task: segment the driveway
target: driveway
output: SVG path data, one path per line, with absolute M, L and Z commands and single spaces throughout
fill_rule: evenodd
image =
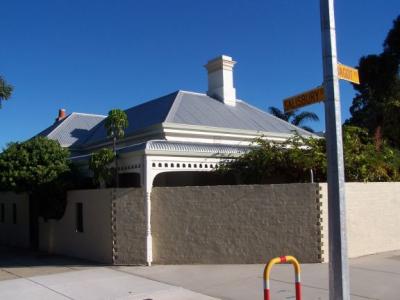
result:
M 195 300 L 228 299 L 243 300 L 262 299 L 262 273 L 264 265 L 174 265 L 145 267 L 139 266 L 122 266 L 118 267 L 99 265 L 85 261 L 58 256 L 51 256 L 0 247 L 0 299 L 134 299 L 139 300 L 190 299 Z M 367 299 L 400 300 L 400 251 L 393 251 L 350 260 L 351 292 L 351 299 Z M 303 299 L 328 299 L 328 264 L 302 264 Z M 275 265 L 271 274 L 272 299 L 294 299 L 293 272 L 291 265 Z

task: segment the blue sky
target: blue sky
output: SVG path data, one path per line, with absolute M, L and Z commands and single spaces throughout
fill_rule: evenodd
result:
M 11 100 L 5 103 L 0 111 L 0 147 L 11 141 L 19 141 L 29 138 L 51 124 L 54 120 L 60 107 L 70 111 L 105 114 L 112 108 L 124 109 L 179 89 L 201 92 L 205 92 L 207 88 L 206 72 L 203 66 L 209 59 L 221 54 L 231 55 L 237 62 L 234 77 L 238 97 L 264 110 L 271 106 L 282 107 L 282 99 L 322 84 L 322 71 L 319 8 L 319 0 L 296 1 L 292 0 L 213 0 L 191 1 L 187 0 L 107 1 L 74 1 L 70 0 L 26 1 L 2 1 L 0 59 L 0 74 L 15 86 L 15 92 Z M 381 52 L 383 41 L 395 17 L 400 14 L 400 0 L 336 0 L 336 15 L 339 59 L 344 64 L 355 66 L 361 56 Z M 348 110 L 354 95 L 353 87 L 349 83 L 341 82 L 343 120 L 349 117 Z M 323 104 L 315 104 L 306 108 L 319 114 L 321 123 L 311 125 L 317 130 L 323 130 Z

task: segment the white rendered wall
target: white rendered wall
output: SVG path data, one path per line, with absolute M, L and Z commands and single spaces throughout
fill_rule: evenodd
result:
M 111 207 L 112 189 L 98 189 L 96 190 L 86 190 L 72 191 L 68 192 L 68 199 L 65 214 L 59 221 L 51 220 L 47 222 L 41 221 L 39 225 L 39 248 L 44 251 L 56 254 L 61 254 L 106 263 L 112 263 L 112 246 L 111 223 Z M 77 232 L 76 227 L 76 203 L 82 203 L 83 207 L 83 232 Z
M 400 182 L 380 182 L 378 183 L 346 183 L 346 206 L 348 242 L 348 257 L 355 257 L 400 249 Z M 323 239 L 324 261 L 328 261 L 329 252 L 328 237 L 328 217 L 327 184 L 320 184 L 322 197 L 323 223 Z

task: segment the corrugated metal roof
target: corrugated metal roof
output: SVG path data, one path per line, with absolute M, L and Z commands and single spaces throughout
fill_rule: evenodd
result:
M 182 91 L 178 91 L 168 95 L 152 100 L 125 110 L 128 116 L 129 126 L 125 132 L 126 138 L 150 127 L 161 123 L 195 125 L 226 129 L 236 129 L 287 135 L 297 130 L 301 135 L 311 135 L 310 133 L 289 123 L 275 117 L 254 107 L 243 101 L 238 100 L 235 106 L 229 106 L 204 94 Z M 95 145 L 108 139 L 104 125 L 105 116 L 76 113 L 72 113 L 68 117 L 44 130 L 40 134 L 59 141 L 62 146 L 76 148 Z M 164 147 L 162 143 L 158 146 Z
M 56 140 L 64 147 L 70 147 L 74 148 L 77 147 L 82 146 L 87 139 L 92 133 L 94 128 L 106 117 L 104 116 L 87 114 L 77 113 L 72 113 L 63 120 L 59 122 L 57 122 L 46 130 L 41 133 L 42 136 L 46 136 L 51 139 Z
M 139 105 L 126 110 L 129 122 L 129 126 L 125 132 L 126 137 L 153 125 L 160 124 L 164 122 L 182 124 L 234 129 L 268 132 L 278 134 L 290 134 L 296 131 L 303 135 L 312 135 L 308 132 L 258 109 L 243 101 L 238 100 L 236 106 L 229 106 L 219 101 L 204 94 L 195 93 L 183 91 L 178 91 L 173 93 Z M 107 139 L 107 135 L 104 126 L 104 122 L 101 122 L 91 137 L 87 140 L 86 145 L 90 145 L 98 143 Z
M 56 128 L 70 116 L 69 114 L 67 117 L 59 121 L 56 120 L 53 124 L 36 135 L 37 136 L 41 136 L 46 137 Z
M 179 142 L 175 142 L 164 140 L 151 140 L 146 142 L 135 144 L 125 147 L 116 150 L 119 153 L 128 153 L 137 151 L 148 150 L 166 152 L 198 153 L 202 153 L 206 154 L 209 153 L 214 155 L 219 154 L 223 157 L 227 157 L 233 154 L 243 154 L 249 151 L 252 146 L 227 145 L 223 144 L 199 143 Z M 79 155 L 69 158 L 74 161 L 87 160 L 90 158 L 91 154 L 87 154 L 83 155 Z
M 295 130 L 301 134 L 310 135 L 310 133 L 287 122 L 273 116 L 254 107 L 243 101 L 238 100 L 235 106 L 227 105 L 206 95 L 181 91 L 178 95 L 175 101 L 174 106 L 167 118 L 166 122 L 194 125 L 217 127 L 258 131 L 278 133 L 290 134 Z
M 164 122 L 179 92 L 175 92 L 170 94 L 144 103 L 125 110 L 126 114 L 127 114 L 129 126 L 125 131 L 125 136 L 130 136 L 141 130 L 151 126 L 157 124 Z M 103 141 L 107 139 L 107 134 L 106 130 L 104 126 L 104 122 L 101 122 L 93 134 L 85 144 L 90 145 Z
M 119 153 L 123 153 L 136 151 L 143 150 L 164 151 L 179 152 L 202 153 L 225 154 L 242 154 L 248 151 L 252 147 L 248 146 L 231 145 L 208 143 L 199 143 L 179 142 L 163 140 L 151 140 L 144 143 L 136 144 L 122 148 L 118 150 Z
M 152 150 L 163 151 L 185 152 L 208 153 L 234 154 L 242 154 L 248 152 L 250 146 L 227 145 L 223 144 L 199 143 L 178 142 L 174 142 L 162 140 L 152 140 L 147 143 L 146 149 Z

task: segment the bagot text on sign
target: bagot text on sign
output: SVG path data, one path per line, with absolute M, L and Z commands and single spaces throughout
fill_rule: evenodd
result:
M 359 75 L 358 70 L 354 68 L 350 67 L 347 66 L 342 64 L 338 64 L 338 77 L 341 79 L 345 80 L 358 84 L 360 84 Z
M 283 102 L 284 106 L 284 110 L 285 112 L 293 110 L 297 108 L 316 103 L 323 101 L 325 98 L 324 88 L 321 86 L 314 89 L 300 94 L 286 99 Z

